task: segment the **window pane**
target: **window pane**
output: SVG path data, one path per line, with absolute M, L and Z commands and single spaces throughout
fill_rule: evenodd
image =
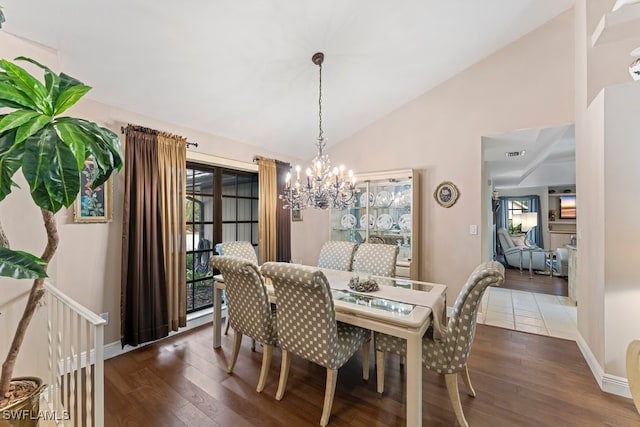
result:
M 237 236 L 239 241 L 251 241 L 252 239 L 252 227 L 250 223 L 247 223 L 243 224 L 238 224 L 237 230 L 238 228 Z
M 259 205 L 258 200 L 252 200 L 252 215 L 251 220 L 257 222 L 258 220 L 258 207 Z
M 245 175 L 238 175 L 238 191 L 237 195 L 243 197 L 252 197 L 252 191 L 253 181 L 251 176 Z
M 236 174 L 222 173 L 222 194 L 225 195 L 236 196 Z
M 236 224 L 223 224 L 222 227 L 222 240 L 223 242 L 230 241 L 235 241 L 237 240 L 236 231 Z
M 194 310 L 206 307 L 211 306 L 213 298 L 213 283 L 212 279 L 208 279 L 203 281 L 194 282 Z
M 222 197 L 222 221 L 236 221 L 236 201 L 239 199 L 227 197 Z
M 248 199 L 238 199 L 237 216 L 237 221 L 249 221 L 252 219 L 252 215 L 251 211 L 252 207 L 252 200 Z

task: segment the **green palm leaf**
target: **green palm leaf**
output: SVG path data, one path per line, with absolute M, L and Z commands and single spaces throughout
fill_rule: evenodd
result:
M 41 259 L 23 251 L 15 251 L 4 247 L 0 247 L 0 276 L 11 277 L 17 279 L 35 279 L 48 277 L 46 272 L 43 267 L 46 263 Z
M 34 77 L 21 67 L 2 58 L 0 61 L 0 67 L 6 71 L 7 75 L 14 86 L 26 95 L 38 108 L 41 113 L 48 114 L 52 114 L 52 104 L 47 96 L 47 91 L 44 85 Z
M 0 121 L 0 134 L 4 132 L 18 127 L 29 121 L 40 114 L 34 111 L 18 110 L 4 116 Z

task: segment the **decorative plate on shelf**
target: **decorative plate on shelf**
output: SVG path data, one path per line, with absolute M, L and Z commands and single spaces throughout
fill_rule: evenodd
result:
M 393 201 L 393 194 L 388 191 L 384 190 L 379 192 L 378 192 L 375 199 L 375 206 L 380 207 L 389 207 Z
M 375 201 L 375 196 L 372 192 L 365 192 L 361 194 L 360 199 L 360 206 L 362 207 L 369 206 L 373 206 Z
M 407 189 L 398 193 L 395 199 L 395 203 L 397 207 L 405 208 L 411 206 L 412 197 L 412 193 L 411 189 Z
M 382 214 L 378 216 L 376 221 L 376 225 L 379 230 L 390 230 L 393 225 L 394 224 L 393 219 L 389 214 Z
M 367 228 L 367 223 L 369 229 L 373 229 L 376 223 L 375 216 L 371 214 L 366 214 L 361 216 L 360 221 L 360 228 Z
M 351 214 L 346 214 L 342 216 L 341 220 L 341 224 L 344 228 L 349 229 L 350 229 L 356 226 L 357 220 L 355 216 Z
M 398 224 L 401 231 L 410 232 L 411 230 L 412 223 L 412 219 L 410 214 L 405 214 L 401 215 L 398 221 Z

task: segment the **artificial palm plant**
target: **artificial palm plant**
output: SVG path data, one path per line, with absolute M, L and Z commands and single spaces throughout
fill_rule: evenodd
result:
M 0 375 L 0 408 L 8 403 L 5 397 L 9 389 L 16 360 L 28 326 L 43 294 L 47 267 L 56 250 L 59 238 L 54 214 L 64 207 L 69 207 L 78 195 L 84 162 L 92 156 L 96 167 L 96 173 L 92 184 L 94 188 L 105 182 L 114 171 L 121 169 L 123 163 L 118 136 L 113 132 L 90 121 L 61 115 L 89 91 L 90 87 L 63 73 L 57 74 L 45 66 L 29 58 L 20 57 L 15 59 L 30 62 L 43 70 L 44 80 L 40 80 L 15 63 L 2 59 L 0 63 L 0 149 L 0 201 L 4 199 L 16 185 L 12 178 L 20 168 L 30 188 L 32 200 L 41 210 L 48 243 L 41 257 L 9 248 L 7 242 L 0 249 L 0 276 L 34 280 L 23 314 L 19 322 Z M 3 17 L 0 11 L 0 22 Z

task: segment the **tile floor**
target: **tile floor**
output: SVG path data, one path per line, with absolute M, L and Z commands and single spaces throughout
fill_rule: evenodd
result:
M 577 309 L 568 297 L 563 297 L 508 289 L 489 287 L 483 298 L 478 323 L 526 332 L 572 340 L 576 340 L 577 316 Z

